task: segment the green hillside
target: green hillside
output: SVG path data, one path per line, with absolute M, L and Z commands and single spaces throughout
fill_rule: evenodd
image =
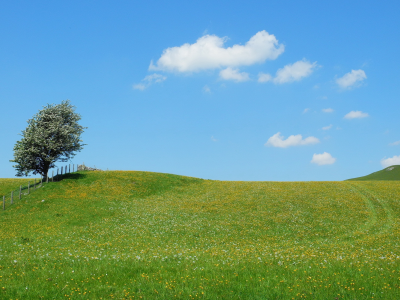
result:
M 377 180 L 400 180 L 400 165 L 394 165 L 384 169 L 370 174 L 365 176 L 351 179 L 347 179 L 350 180 L 360 181 Z
M 34 191 L 0 213 L 0 299 L 277 299 L 399 299 L 400 288 L 400 181 L 328 182 L 238 182 L 214 181 L 161 173 L 109 171 L 105 172 L 88 172 L 66 174 L 63 181 L 48 184 Z
M 33 179 L 16 179 L 18 178 L 8 179 L 0 178 L 0 197 L 4 196 L 2 195 L 7 195 L 12 192 L 11 191 L 19 189 L 20 185 L 24 185 L 28 184 L 29 180 L 31 182 L 33 182 Z

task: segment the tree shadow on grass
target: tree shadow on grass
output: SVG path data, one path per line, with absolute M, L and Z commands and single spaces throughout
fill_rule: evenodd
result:
M 87 177 L 87 174 L 75 173 L 69 173 L 64 175 L 63 174 L 63 179 L 83 179 Z
M 58 175 L 54 176 L 54 181 L 58 181 L 57 182 L 67 179 L 74 180 L 78 180 L 83 179 L 87 177 L 87 174 L 75 173 L 66 173 L 68 174 Z

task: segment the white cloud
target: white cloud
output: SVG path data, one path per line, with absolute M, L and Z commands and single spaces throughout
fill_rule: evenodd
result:
M 233 69 L 230 67 L 227 68 L 222 70 L 221 70 L 219 74 L 222 79 L 227 80 L 232 80 L 237 82 L 241 82 L 249 80 L 249 74 L 245 72 L 241 72 L 241 74 L 238 69 Z
M 326 165 L 335 163 L 336 159 L 331 156 L 331 154 L 325 152 L 321 154 L 314 154 L 312 159 L 311 162 L 319 165 Z
M 135 84 L 133 85 L 133 89 L 137 89 L 142 90 L 146 89 L 149 85 L 141 83 L 137 84 Z
M 212 136 L 211 135 L 211 139 L 213 142 L 217 142 L 218 140 Z
M 256 63 L 262 63 L 267 59 L 271 60 L 275 59 L 284 52 L 284 46 L 280 44 L 274 35 L 263 30 L 258 32 L 244 45 L 235 44 L 231 47 L 224 48 L 224 44 L 228 38 L 221 38 L 215 35 L 205 35 L 201 37 L 193 44 L 186 43 L 178 47 L 172 47 L 165 49 L 155 65 L 151 62 L 149 70 L 158 70 L 184 72 L 192 72 L 227 67 L 235 67 L 252 65 Z
M 323 127 L 322 130 L 328 130 L 332 128 L 332 123 L 331 125 Z
M 307 113 L 310 109 L 311 108 L 307 108 L 303 110 L 303 113 Z
M 368 117 L 370 115 L 367 113 L 365 113 L 361 111 L 352 111 L 350 112 L 344 116 L 345 119 L 349 119 L 362 118 Z
M 270 74 L 266 74 L 261 72 L 258 75 L 258 82 L 262 83 L 267 82 L 272 80 L 272 76 Z
M 208 85 L 205 85 L 203 88 L 203 92 L 207 93 L 211 93 L 211 90 Z
M 279 84 L 285 83 L 288 82 L 298 81 L 305 77 L 310 76 L 313 71 L 316 66 L 317 68 L 317 64 L 316 62 L 312 63 L 303 59 L 304 60 L 298 61 L 290 65 L 287 65 L 281 69 L 277 70 L 276 76 L 273 80 L 274 83 Z
M 315 137 L 311 136 L 304 139 L 303 139 L 301 134 L 289 136 L 286 140 L 284 140 L 284 136 L 280 135 L 280 131 L 274 135 L 268 139 L 268 140 L 265 144 L 265 146 L 270 146 L 284 148 L 292 146 L 298 146 L 303 145 L 314 144 L 319 143 L 319 139 Z
M 399 141 L 395 141 L 395 142 L 388 144 L 391 146 L 400 145 L 400 139 Z
M 325 113 L 331 113 L 335 111 L 331 108 L 325 108 L 327 109 L 323 109 L 321 110 Z
M 146 76 L 142 81 L 142 83 L 136 84 L 133 85 L 133 88 L 136 89 L 143 90 L 147 88 L 154 83 L 159 83 L 164 81 L 168 78 L 167 77 L 160 74 L 158 74 L 154 73 L 154 74 Z
M 396 156 L 394 156 L 390 158 L 385 159 L 385 158 L 381 160 L 381 164 L 384 168 L 394 165 L 400 165 L 400 155 L 398 156 L 394 155 Z
M 367 78 L 367 77 L 364 71 L 360 69 L 361 70 L 352 70 L 351 72 L 347 73 L 342 77 L 337 79 L 336 82 L 340 87 L 344 89 L 353 87 L 354 86 L 355 86 L 362 81 Z

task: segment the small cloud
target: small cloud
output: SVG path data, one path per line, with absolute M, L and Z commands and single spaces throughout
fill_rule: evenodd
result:
M 269 74 L 264 73 L 260 72 L 258 75 L 258 82 L 262 83 L 267 82 L 272 80 L 272 76 Z
M 211 135 L 211 139 L 213 142 L 217 142 L 218 140 L 212 136 Z
M 211 93 L 211 89 L 207 86 L 209 85 L 205 85 L 202 90 L 203 90 L 204 93 Z
M 313 86 L 313 89 L 319 89 L 321 87 L 317 84 Z
M 137 84 L 134 84 L 133 87 L 135 89 L 143 90 L 147 88 L 153 84 L 154 83 L 160 83 L 166 80 L 167 78 L 166 76 L 159 74 L 154 73 L 154 74 L 149 75 L 144 78 L 141 83 Z
M 311 63 L 304 59 L 303 60 L 295 62 L 295 63 L 287 65 L 277 71 L 276 76 L 272 81 L 276 84 L 281 84 L 289 82 L 298 81 L 305 77 L 309 76 L 317 66 L 317 62 Z
M 219 37 L 215 35 L 205 35 L 201 37 L 193 44 L 186 43 L 181 46 L 167 48 L 163 52 L 161 56 L 155 64 L 151 63 L 149 69 L 154 70 L 185 72 L 194 72 L 221 68 L 232 67 L 247 66 L 275 59 L 284 52 L 284 46 L 280 44 L 274 35 L 263 30 L 258 32 L 248 40 L 245 45 L 236 44 L 231 47 L 224 48 L 224 44 L 228 39 L 225 37 Z
M 331 113 L 335 111 L 331 108 L 325 108 L 327 109 L 322 109 L 322 112 L 327 113 Z
M 336 82 L 341 88 L 345 89 L 357 86 L 364 80 L 367 78 L 367 77 L 364 71 L 360 69 L 361 70 L 352 70 L 351 72 L 347 73 L 342 77 L 337 79 Z
M 326 96 L 322 96 L 321 99 L 323 100 L 327 100 L 329 98 Z
M 318 138 L 311 136 L 304 139 L 303 139 L 301 134 L 289 136 L 286 140 L 284 140 L 284 136 L 281 136 L 280 132 L 279 132 L 274 135 L 268 139 L 268 140 L 265 144 L 265 146 L 271 146 L 275 147 L 284 148 L 292 146 L 299 146 L 304 145 L 315 144 L 320 142 Z
M 381 160 L 381 165 L 385 168 L 394 165 L 400 165 L 400 155 L 398 156 L 394 155 L 396 156 L 394 156 L 390 158 L 385 158 Z
M 322 130 L 328 130 L 332 128 L 332 123 L 331 125 L 323 127 Z
M 352 111 L 350 112 L 344 116 L 345 119 L 349 119 L 362 118 L 368 117 L 370 115 L 367 113 L 365 113 L 361 111 Z
M 308 112 L 310 109 L 311 108 L 306 108 L 303 110 L 303 114 Z
M 221 70 L 219 74 L 222 79 L 227 80 L 232 80 L 238 82 L 248 81 L 250 78 L 249 79 L 249 74 L 245 72 L 240 73 L 238 69 L 234 69 L 230 67 L 227 68 L 223 70 Z
M 314 154 L 312 159 L 311 162 L 319 165 L 326 165 L 335 163 L 336 159 L 331 156 L 331 154 L 325 152 L 321 154 Z
M 395 141 L 395 142 L 388 144 L 391 146 L 400 145 L 400 139 L 399 141 Z
M 135 84 L 133 85 L 133 89 L 136 89 L 143 90 L 147 88 L 149 86 L 142 83 L 138 83 L 140 84 Z

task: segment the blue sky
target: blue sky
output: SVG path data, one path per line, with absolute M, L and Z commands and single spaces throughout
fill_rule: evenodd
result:
M 400 78 L 399 1 L 249 1 L 237 3 L 230 1 L 116 1 L 7 1 L 0 11 L 0 95 L 1 107 L 0 130 L 0 177 L 14 177 L 15 171 L 9 161 L 13 156 L 13 147 L 26 123 L 44 105 L 69 99 L 82 117 L 81 124 L 88 127 L 82 138 L 87 145 L 71 162 L 113 170 L 138 170 L 170 173 L 219 180 L 340 180 L 365 175 L 392 164 L 400 164 L 400 123 L 399 114 Z

